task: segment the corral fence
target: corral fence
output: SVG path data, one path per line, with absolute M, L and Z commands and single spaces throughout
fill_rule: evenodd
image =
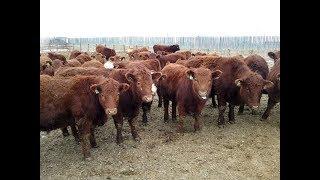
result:
M 152 52 L 152 46 L 156 44 L 179 44 L 181 50 L 189 50 L 193 52 L 199 51 L 204 52 L 218 52 L 225 55 L 229 55 L 238 53 L 245 55 L 256 53 L 266 57 L 267 52 L 277 49 L 280 49 L 280 36 L 254 36 L 232 37 L 226 37 L 110 37 L 88 38 L 72 38 L 60 37 L 41 39 L 40 44 L 41 52 L 53 51 L 52 52 L 64 51 L 68 52 L 73 50 L 77 50 L 91 52 L 95 51 L 96 45 L 101 44 L 114 49 L 118 53 L 125 53 L 129 49 L 134 49 L 142 47 L 148 47 Z

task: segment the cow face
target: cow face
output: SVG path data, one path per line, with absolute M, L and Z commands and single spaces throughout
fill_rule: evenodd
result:
M 46 64 L 42 65 L 41 69 L 40 74 L 45 74 L 51 76 L 55 75 L 54 74 L 54 68 L 52 66 L 52 62 L 48 61 L 47 60 Z
M 251 73 L 251 74 L 243 78 L 235 80 L 235 84 L 239 87 L 240 87 L 240 91 L 239 92 L 241 100 L 246 104 L 253 110 L 255 110 L 259 107 L 260 103 L 260 101 L 263 89 L 267 89 L 273 86 L 274 85 L 271 81 L 265 80 L 257 73 Z
M 280 60 L 280 51 L 277 51 L 273 52 L 268 52 L 268 56 L 274 60 L 276 62 L 279 58 Z
M 212 78 L 219 78 L 219 77 L 222 72 L 219 70 L 217 70 L 213 72 L 210 70 L 206 68 L 201 68 L 192 68 L 186 72 L 187 76 L 188 79 L 192 81 L 193 84 L 192 85 L 194 93 L 198 95 L 200 99 L 206 100 L 210 94 L 212 83 Z
M 127 80 L 129 81 L 130 85 L 135 93 L 142 101 L 146 103 L 151 102 L 156 91 L 156 90 L 155 86 L 153 82 L 158 80 L 161 76 L 162 74 L 158 72 L 151 73 L 151 71 L 144 67 L 141 66 L 137 68 L 130 69 L 128 73 L 125 74 Z
M 115 55 L 117 56 L 113 56 L 109 58 L 110 61 L 117 62 L 123 61 L 125 58 L 126 57 Z
M 90 87 L 91 91 L 97 95 L 99 99 L 99 102 L 105 111 L 106 115 L 113 115 L 117 114 L 117 109 L 119 102 L 119 95 L 123 92 L 127 91 L 129 89 L 129 85 L 125 83 L 120 83 L 115 80 L 110 78 L 106 78 L 103 82 L 98 84 L 94 84 Z

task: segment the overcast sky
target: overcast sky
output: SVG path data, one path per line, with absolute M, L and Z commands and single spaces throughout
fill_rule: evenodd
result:
M 280 0 L 176 0 L 73 0 L 40 0 L 40 27 L 41 37 L 51 37 L 55 36 L 74 37 L 95 37 L 130 36 L 244 36 L 256 36 L 263 35 L 280 36 Z

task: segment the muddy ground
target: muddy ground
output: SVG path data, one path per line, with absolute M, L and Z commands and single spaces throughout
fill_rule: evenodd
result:
M 103 126 L 96 129 L 96 137 L 99 148 L 91 150 L 93 161 L 83 161 L 80 146 L 76 144 L 72 136 L 63 137 L 60 130 L 53 131 L 41 137 L 40 163 L 41 179 L 100 179 L 147 179 L 280 179 L 280 107 L 279 103 L 273 110 L 268 121 L 261 122 L 260 118 L 267 104 L 267 96 L 263 95 L 259 115 L 251 115 L 247 109 L 243 115 L 236 115 L 236 124 L 227 124 L 225 128 L 218 128 L 217 123 L 218 111 L 210 106 L 211 100 L 202 112 L 203 125 L 201 132 L 193 133 L 193 119 L 189 116 L 184 123 L 186 132 L 182 135 L 175 133 L 176 123 L 171 122 L 166 124 L 163 121 L 163 109 L 157 107 L 157 100 L 153 105 L 151 111 L 151 119 L 148 126 L 139 126 L 138 132 L 142 138 L 142 142 L 135 142 L 132 138 L 127 120 L 124 124 L 124 142 L 121 146 L 115 143 L 116 130 L 112 118 Z M 138 120 L 142 120 L 140 112 Z

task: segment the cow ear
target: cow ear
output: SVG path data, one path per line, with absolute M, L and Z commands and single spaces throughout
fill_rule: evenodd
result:
M 126 73 L 125 78 L 126 76 L 126 79 L 130 82 L 136 82 L 136 79 L 134 75 L 130 73 Z
M 94 92 L 95 94 L 99 94 L 101 92 L 101 88 L 98 84 L 94 84 L 90 86 L 90 90 Z
M 264 88 L 262 89 L 268 89 L 274 86 L 274 83 L 270 81 L 266 80 L 264 84 Z
M 280 74 L 281 73 L 277 74 L 277 80 L 280 81 Z
M 121 61 L 125 59 L 125 57 L 121 57 L 121 59 L 120 57 Z
M 195 75 L 194 71 L 190 70 L 189 70 L 186 72 L 188 79 L 193 80 L 195 79 Z
M 159 72 L 154 72 L 150 75 L 152 75 L 152 79 L 155 81 L 158 81 L 162 74 Z
M 236 86 L 240 87 L 243 82 L 241 79 L 236 79 L 235 82 Z
M 273 59 L 275 60 L 276 58 L 276 56 L 274 52 L 268 52 L 268 56 Z
M 119 85 L 119 89 L 120 93 L 122 93 L 128 90 L 130 86 L 126 83 L 122 83 Z

